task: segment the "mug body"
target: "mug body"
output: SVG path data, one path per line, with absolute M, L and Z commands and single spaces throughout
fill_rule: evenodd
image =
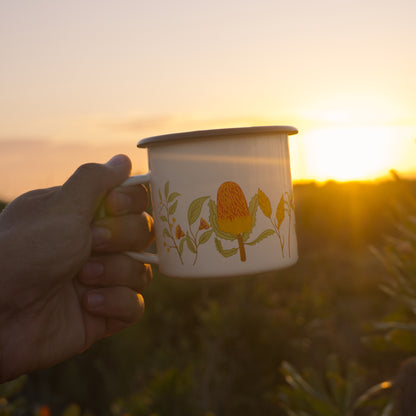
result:
M 148 148 L 151 193 L 160 271 L 167 276 L 201 278 L 235 276 L 267 272 L 290 266 L 296 262 L 298 257 L 288 139 L 288 135 L 298 132 L 292 127 L 273 126 L 264 127 L 212 130 L 161 136 L 142 140 L 138 146 Z

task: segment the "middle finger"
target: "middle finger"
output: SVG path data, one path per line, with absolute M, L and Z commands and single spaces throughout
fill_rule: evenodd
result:
M 138 215 L 128 215 L 117 217 L 105 217 L 96 221 L 93 225 L 92 236 L 93 234 L 92 245 L 93 251 L 104 252 L 133 251 L 142 251 L 154 240 L 154 225 L 152 217 L 145 212 Z

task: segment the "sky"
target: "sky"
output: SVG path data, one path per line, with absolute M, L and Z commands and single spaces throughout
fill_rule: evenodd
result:
M 0 199 L 8 200 L 30 189 L 60 184 L 83 162 L 104 162 L 117 152 L 129 154 L 136 173 L 147 171 L 146 151 L 135 147 L 143 137 L 189 130 L 258 125 L 294 125 L 300 133 L 290 138 L 293 177 L 295 181 L 368 180 L 388 176 L 390 168 L 407 177 L 416 173 L 416 24 L 416 2 L 412 0 L 273 0 L 212 0 L 208 2 L 189 1 L 91 0 L 0 0 Z

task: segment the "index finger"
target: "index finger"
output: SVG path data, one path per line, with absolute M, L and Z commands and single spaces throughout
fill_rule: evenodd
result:
M 127 156 L 121 155 L 117 155 L 105 164 L 89 163 L 80 166 L 70 178 L 64 183 L 60 189 L 61 196 L 77 212 L 92 214 L 95 212 L 101 200 L 110 190 L 119 185 L 128 178 L 131 168 L 131 161 Z

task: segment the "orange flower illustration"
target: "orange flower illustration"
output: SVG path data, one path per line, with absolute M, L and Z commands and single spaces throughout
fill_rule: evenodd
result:
M 183 230 L 180 228 L 182 227 L 178 224 L 176 228 L 176 238 L 179 240 L 186 235 L 184 233 Z
M 210 226 L 204 218 L 201 218 L 200 221 L 199 230 L 201 230 L 206 229 L 206 230 L 210 228 Z

